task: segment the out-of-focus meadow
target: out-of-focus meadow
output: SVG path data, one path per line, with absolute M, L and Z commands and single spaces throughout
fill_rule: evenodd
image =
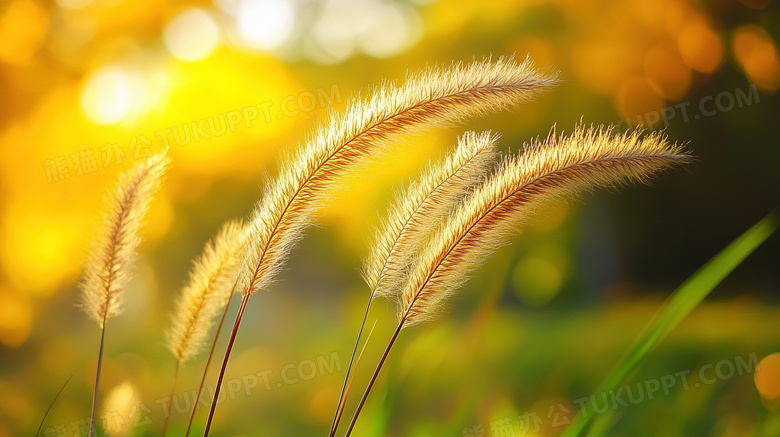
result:
M 684 0 L 520 1 L 241 0 L 185 1 L 169 0 L 3 0 L 0 9 L 0 436 L 32 436 L 50 402 L 68 376 L 74 376 L 40 432 L 47 437 L 86 435 L 100 329 L 78 309 L 78 280 L 105 194 L 120 172 L 141 158 L 169 146 L 173 164 L 149 214 L 125 313 L 109 322 L 98 413 L 111 435 L 158 436 L 175 363 L 164 342 L 173 302 L 203 244 L 226 219 L 247 216 L 281 159 L 333 110 L 343 110 L 349 98 L 426 66 L 511 54 L 560 70 L 564 81 L 550 93 L 517 109 L 403 140 L 381 160 L 353 174 L 297 248 L 277 283 L 250 301 L 226 378 L 225 400 L 217 412 L 213 434 L 231 436 L 326 435 L 368 292 L 360 277 L 359 267 L 394 190 L 430 159 L 439 157 L 465 129 L 501 132 L 500 149 L 517 152 L 529 138 L 546 135 L 554 123 L 567 132 L 577 123 L 616 123 L 621 131 L 645 123 L 684 143 L 697 157 L 693 165 L 660 175 L 652 185 L 594 192 L 575 202 L 551 204 L 539 212 L 522 233 L 478 271 L 438 320 L 405 330 L 356 428 L 356 435 L 482 436 L 559 435 L 587 401 L 615 412 L 614 435 L 779 436 L 780 358 L 767 358 L 757 377 L 755 363 L 780 351 L 780 238 L 772 236 L 681 323 L 628 382 L 630 392 L 604 394 L 593 391 L 672 291 L 717 252 L 777 206 L 780 195 L 780 102 L 780 6 L 767 0 L 701 2 Z M 394 304 L 379 302 L 368 320 L 377 326 L 362 362 L 347 409 L 350 413 L 395 324 Z M 204 366 L 204 353 L 182 369 L 168 435 L 183 435 L 189 403 Z M 195 435 L 202 429 L 206 411 L 198 411 Z

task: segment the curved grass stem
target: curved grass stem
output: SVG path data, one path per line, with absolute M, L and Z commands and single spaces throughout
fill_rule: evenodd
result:
M 345 437 L 349 437 L 355 425 L 359 415 L 375 382 L 391 350 L 404 326 L 405 318 L 400 321 L 389 342 L 372 376 L 366 389 L 363 394 L 345 435 Z
M 242 298 L 241 302 L 234 324 L 223 360 L 213 398 L 203 437 L 207 437 L 209 433 L 215 412 L 220 391 L 227 365 L 234 343 L 250 294 L 244 294 Z
M 343 412 L 343 407 L 342 405 L 345 401 L 345 393 L 350 376 L 357 351 L 362 336 L 373 299 L 374 294 L 374 290 L 372 290 L 370 295 L 353 349 L 345 376 L 334 417 L 329 435 L 329 437 L 333 437 L 337 430 L 341 417 L 341 412 Z
M 230 298 L 225 305 L 217 330 L 208 355 L 202 377 L 194 399 L 187 426 L 185 433 L 185 437 L 189 436 L 195 413 L 201 400 L 202 389 L 203 389 L 213 355 L 223 326 L 230 306 Z
M 177 383 L 179 370 L 181 364 L 181 360 L 177 360 L 174 371 L 173 382 L 170 394 L 168 398 L 166 412 L 162 427 L 161 436 L 165 437 L 169 423 L 171 413 L 171 409 L 173 400 L 175 393 Z
M 35 436 L 38 436 L 42 428 L 46 418 L 56 402 L 72 378 L 72 374 L 65 382 L 56 395 L 48 407 L 41 420 L 39 427 L 36 432 Z
M 102 360 L 104 348 L 105 330 L 105 317 L 101 329 L 101 336 L 99 352 L 97 366 L 94 391 L 93 395 L 91 415 L 90 424 L 90 437 L 94 437 L 95 433 L 95 422 L 97 403 L 97 397 L 102 364 Z
M 335 435 L 346 405 L 346 400 L 349 395 L 354 378 L 354 372 L 352 372 L 346 382 L 345 388 L 336 413 L 335 423 L 330 434 Z M 377 321 L 376 319 L 370 331 L 362 348 L 355 361 L 354 366 L 356 369 L 359 364 L 376 326 Z

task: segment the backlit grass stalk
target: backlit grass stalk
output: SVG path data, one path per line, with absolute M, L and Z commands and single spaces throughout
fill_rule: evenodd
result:
M 375 370 L 359 403 L 346 434 L 350 435 L 368 396 L 389 353 L 403 329 L 434 317 L 442 305 L 467 278 L 468 273 L 485 260 L 516 231 L 519 224 L 523 223 L 536 206 L 548 199 L 575 193 L 598 186 L 610 186 L 630 181 L 646 182 L 654 173 L 688 159 L 678 146 L 670 145 L 662 135 L 653 133 L 643 136 L 638 132 L 626 134 L 613 134 L 610 128 L 589 128 L 577 127 L 571 136 L 557 136 L 554 131 L 544 142 L 536 141 L 526 147 L 522 154 L 505 158 L 493 175 L 471 193 L 436 231 L 421 251 L 402 288 L 398 311 L 399 322 Z
M 336 413 L 331 428 L 330 436 L 335 435 L 340 421 L 343 401 L 347 384 L 351 377 L 352 366 L 374 296 L 393 297 L 393 291 L 398 289 L 397 284 L 402 279 L 412 255 L 419 247 L 420 243 L 439 219 L 448 213 L 467 192 L 484 178 L 496 155 L 495 144 L 498 138 L 488 132 L 477 134 L 469 132 L 460 139 L 457 147 L 442 161 L 434 165 L 429 165 L 422 175 L 400 194 L 376 236 L 376 242 L 364 265 L 364 278 L 370 290 L 368 301 L 346 373 Z
M 188 437 L 190 432 L 196 411 L 201 400 L 201 395 L 217 343 L 219 339 L 230 305 L 230 301 L 229 299 L 224 308 L 219 322 L 218 323 L 216 332 L 210 348 L 203 372 L 190 413 L 187 426 L 185 433 L 185 437 Z M 234 294 L 237 282 L 233 285 L 233 291 L 230 297 Z
M 172 320 L 172 328 L 169 334 L 169 346 L 176 359 L 176 368 L 171 396 L 171 401 L 175 390 L 179 367 L 197 354 L 205 342 L 214 319 L 226 306 L 235 288 L 236 275 L 239 264 L 237 256 L 245 241 L 246 227 L 239 219 L 225 223 L 215 238 L 207 243 L 201 256 L 193 263 L 188 282 L 183 289 L 177 303 Z M 166 415 L 163 423 L 162 436 L 165 436 L 170 415 Z
M 354 373 L 351 373 L 345 381 L 342 391 L 342 395 L 339 400 L 339 404 L 337 408 L 335 419 L 331 429 L 331 435 L 335 434 L 339 421 L 343 414 L 344 409 L 346 405 L 346 399 L 351 389 L 354 378 Z M 358 355 L 357 355 L 354 363 L 356 368 L 358 366 L 373 333 L 377 321 L 375 321 L 365 340 L 363 347 Z
M 143 220 L 153 196 L 159 188 L 161 180 L 170 161 L 163 152 L 138 164 L 132 169 L 122 175 L 117 185 L 107 197 L 102 229 L 97 234 L 85 270 L 82 285 L 82 295 L 83 307 L 89 316 L 98 322 L 101 332 L 90 425 L 90 437 L 94 435 L 96 407 L 105 338 L 105 328 L 107 320 L 121 312 L 124 292 L 131 277 Z
M 162 426 L 161 435 L 163 437 L 166 435 L 168 426 L 169 424 L 172 407 L 173 397 L 174 397 L 178 379 L 179 370 L 181 366 L 181 361 L 177 359 L 174 370 L 172 386 L 168 397 L 166 403 L 165 415 Z
M 333 114 L 327 124 L 315 132 L 293 158 L 284 161 L 277 179 L 268 185 L 252 216 L 244 265 L 240 270 L 242 301 L 224 357 L 204 435 L 208 435 L 225 371 L 248 299 L 256 291 L 266 288 L 284 264 L 292 247 L 300 238 L 314 215 L 324 204 L 328 193 L 350 167 L 372 160 L 392 140 L 400 135 L 418 132 L 423 128 L 449 124 L 529 100 L 555 83 L 555 76 L 536 71 L 529 59 L 521 63 L 502 58 L 495 62 L 483 61 L 443 68 L 432 68 L 410 77 L 405 85 L 398 87 L 387 85 L 378 88 L 370 99 L 352 101 L 345 114 Z

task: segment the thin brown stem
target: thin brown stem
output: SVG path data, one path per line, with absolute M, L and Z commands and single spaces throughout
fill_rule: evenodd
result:
M 173 382 L 170 394 L 168 398 L 166 412 L 162 427 L 161 436 L 164 437 L 166 435 L 171 413 L 173 398 L 175 394 L 176 387 L 178 378 L 179 369 L 181 364 L 181 360 L 177 360 L 174 371 Z
M 352 384 L 354 379 L 355 373 L 350 374 L 344 395 L 337 410 L 336 425 L 333 431 L 334 435 L 336 432 L 342 416 L 346 405 L 346 401 L 351 391 Z M 377 320 L 375 320 L 371 330 L 370 330 L 362 349 L 355 362 L 355 369 L 359 365 L 368 343 L 373 333 L 376 326 Z
M 48 407 L 42 418 L 38 429 L 35 435 L 37 437 L 39 434 L 42 428 L 46 418 L 56 402 L 72 378 L 72 374 L 65 382 L 61 388 Z
M 345 376 L 344 381 L 338 401 L 336 410 L 329 435 L 329 437 L 333 437 L 337 430 L 341 417 L 340 411 L 342 411 L 342 404 L 344 401 L 345 392 L 352 369 L 354 361 L 364 329 L 374 295 L 374 290 L 372 289 L 360 327 Z
M 97 403 L 97 397 L 102 364 L 102 360 L 104 348 L 105 328 L 105 322 L 106 318 L 104 315 L 103 323 L 101 329 L 101 338 L 99 352 L 93 396 L 91 416 L 90 423 L 90 437 L 94 437 L 95 433 L 95 422 Z
M 399 335 L 404 326 L 405 317 L 400 321 L 383 354 L 377 366 L 361 399 L 355 412 L 345 435 L 345 437 L 349 437 L 355 425 L 359 415 L 376 380 L 380 371 Z
M 229 309 L 231 299 L 228 299 L 219 322 L 217 330 L 207 358 L 203 374 L 195 397 L 193 403 L 185 434 L 185 437 L 188 437 L 194 418 L 195 413 L 198 406 L 200 404 L 202 391 L 216 346 Z M 235 291 L 235 284 L 233 289 Z
M 241 321 L 250 295 L 245 293 L 242 298 L 241 302 L 234 324 L 223 360 L 213 398 L 203 437 L 207 437 L 209 433 L 215 412 L 220 390 L 228 362 Z

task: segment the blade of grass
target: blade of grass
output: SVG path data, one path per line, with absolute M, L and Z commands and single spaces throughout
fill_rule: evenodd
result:
M 388 364 L 387 377 L 386 383 L 383 387 L 379 396 L 379 407 L 372 418 L 370 427 L 366 435 L 371 436 L 380 437 L 388 435 L 387 429 L 392 415 L 392 406 L 394 395 L 393 389 L 396 385 L 396 380 L 398 376 L 398 359 L 399 355 L 394 355 Z
M 38 429 L 35 435 L 37 437 L 39 434 L 42 428 L 46 418 L 56 402 L 72 378 L 72 374 L 65 382 L 61 388 L 48 407 L 42 418 Z
M 609 431 L 617 422 L 620 418 L 617 410 L 611 409 L 606 412 L 595 417 L 586 436 L 587 437 L 596 437 L 606 435 Z
M 238 281 L 237 279 L 233 287 L 230 297 L 226 303 L 217 328 L 206 362 L 204 370 L 191 410 L 185 434 L 185 437 L 188 437 L 190 432 L 196 411 L 201 401 L 202 392 L 214 353 L 220 334 L 225 322 L 226 318 Z
M 771 235 L 778 229 L 778 210 L 775 210 L 736 239 L 684 282 L 671 296 L 623 357 L 619 361 L 594 393 L 605 393 L 618 388 L 657 344 L 729 274 L 749 255 Z M 584 410 L 580 411 L 570 426 L 562 433 L 561 437 L 577 437 L 584 431 L 593 417 L 593 408 L 586 405 Z
M 354 378 L 354 373 L 352 373 L 347 380 L 342 393 L 334 422 L 331 429 L 331 435 L 335 435 L 346 405 L 346 399 L 351 389 Z M 354 364 L 355 364 L 355 370 L 359 364 L 368 343 L 375 329 L 378 318 L 374 323 Z
M 484 289 L 485 296 L 466 324 L 461 328 L 458 343 L 461 350 L 470 350 L 485 337 L 486 323 L 495 312 L 504 291 L 510 287 L 511 275 L 503 274 L 519 263 L 522 257 L 522 252 L 518 245 L 510 247 L 510 252 L 505 254 L 498 253 L 488 266 L 493 271 L 485 271 L 485 277 L 493 278 Z M 442 424 L 437 431 L 437 435 L 458 435 L 462 430 L 469 417 L 479 406 L 479 400 L 485 397 L 487 382 L 486 375 L 481 373 L 470 378 L 471 388 L 456 405 L 458 405 L 457 409 L 453 411 L 450 419 L 442 421 Z
M 767 415 L 763 420 L 763 425 L 756 428 L 756 432 L 754 433 L 754 437 L 770 437 L 780 435 L 780 410 L 771 410 L 765 414 Z
M 487 384 L 483 374 L 478 374 L 474 376 L 474 381 L 470 381 L 472 387 L 466 395 L 462 395 L 457 408 L 448 420 L 442 421 L 442 424 L 437 431 L 436 435 L 456 436 L 461 433 L 471 414 L 478 409 L 481 400 L 487 397 L 486 390 Z

